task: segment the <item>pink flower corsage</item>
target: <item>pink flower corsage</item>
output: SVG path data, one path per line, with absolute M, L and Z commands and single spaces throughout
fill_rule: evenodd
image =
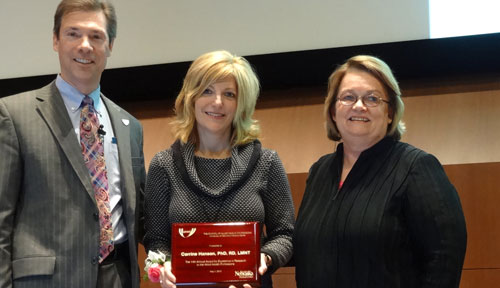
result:
M 149 251 L 148 256 L 145 260 L 145 266 L 144 270 L 147 272 L 144 276 L 144 279 L 156 283 L 160 281 L 160 270 L 164 265 L 167 260 L 167 259 L 166 255 L 161 252 L 156 253 L 158 252 Z

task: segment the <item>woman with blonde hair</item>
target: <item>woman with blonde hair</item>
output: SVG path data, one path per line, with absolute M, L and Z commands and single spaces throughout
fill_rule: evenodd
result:
M 423 287 L 458 288 L 466 247 L 466 231 L 464 217 L 457 192 L 448 179 L 440 163 L 434 156 L 410 145 L 399 141 L 405 129 L 402 120 L 404 108 L 399 87 L 388 65 L 377 57 L 361 55 L 353 57 L 334 71 L 330 77 L 324 110 L 328 137 L 335 141 L 341 140 L 334 153 L 321 157 L 310 169 L 305 191 L 298 215 L 293 239 L 297 287 L 302 288 L 328 287 L 343 288 L 412 288 Z
M 175 104 L 176 119 L 173 124 L 176 141 L 170 148 L 159 153 L 152 159 L 148 173 L 145 196 L 146 232 L 144 242 L 147 251 L 158 251 L 170 256 L 171 223 L 189 223 L 212 222 L 256 221 L 266 228 L 261 240 L 261 260 L 259 271 L 262 275 L 262 287 L 272 287 L 271 273 L 288 262 L 292 254 L 291 240 L 294 222 L 294 209 L 287 177 L 277 152 L 262 148 L 258 138 L 260 130 L 257 121 L 252 118 L 259 91 L 259 82 L 251 66 L 244 58 L 235 56 L 226 51 L 217 51 L 203 54 L 191 64 Z M 175 287 L 175 277 L 169 268 L 164 268 L 160 277 L 162 287 Z

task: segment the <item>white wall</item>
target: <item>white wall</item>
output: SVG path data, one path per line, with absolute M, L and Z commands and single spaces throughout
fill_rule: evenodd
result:
M 428 1 L 418 0 L 260 0 L 114 0 L 118 17 L 118 34 L 108 68 L 125 67 L 192 60 L 204 52 L 224 48 L 239 55 L 251 55 L 378 43 L 429 38 Z M 52 49 L 52 35 L 53 15 L 59 0 L 0 0 L 0 34 L 2 39 L 0 52 L 0 79 L 57 73 L 59 69 L 57 55 Z

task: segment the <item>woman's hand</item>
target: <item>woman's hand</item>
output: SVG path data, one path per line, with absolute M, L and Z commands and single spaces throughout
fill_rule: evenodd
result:
M 262 253 L 261 254 L 261 261 L 260 266 L 258 269 L 260 275 L 264 275 L 267 271 L 269 265 L 270 266 L 272 265 L 272 261 L 271 257 L 266 254 Z
M 264 275 L 267 271 L 268 266 L 266 263 L 266 257 L 267 255 L 263 253 L 261 253 L 261 257 L 260 265 L 258 269 L 258 271 L 260 275 Z M 248 284 L 244 284 L 243 287 L 244 288 L 253 288 L 252 286 Z M 237 288 L 233 285 L 232 285 L 228 287 L 231 288 Z M 268 263 L 270 267 L 272 264 L 272 263 Z M 271 257 L 267 258 L 270 259 L 270 258 Z
M 160 271 L 161 271 L 160 280 L 160 284 L 162 288 L 175 288 L 176 277 L 172 274 L 171 269 L 171 261 L 167 261 Z

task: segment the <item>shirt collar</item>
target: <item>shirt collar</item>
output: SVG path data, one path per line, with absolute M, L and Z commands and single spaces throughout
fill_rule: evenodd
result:
M 58 74 L 56 80 L 56 86 L 61 94 L 64 100 L 69 106 L 74 111 L 80 108 L 80 106 L 85 95 L 83 94 L 70 84 L 67 82 Z M 95 90 L 91 92 L 88 96 L 93 99 L 95 109 L 99 112 L 100 102 L 101 104 L 100 97 L 100 84 Z

